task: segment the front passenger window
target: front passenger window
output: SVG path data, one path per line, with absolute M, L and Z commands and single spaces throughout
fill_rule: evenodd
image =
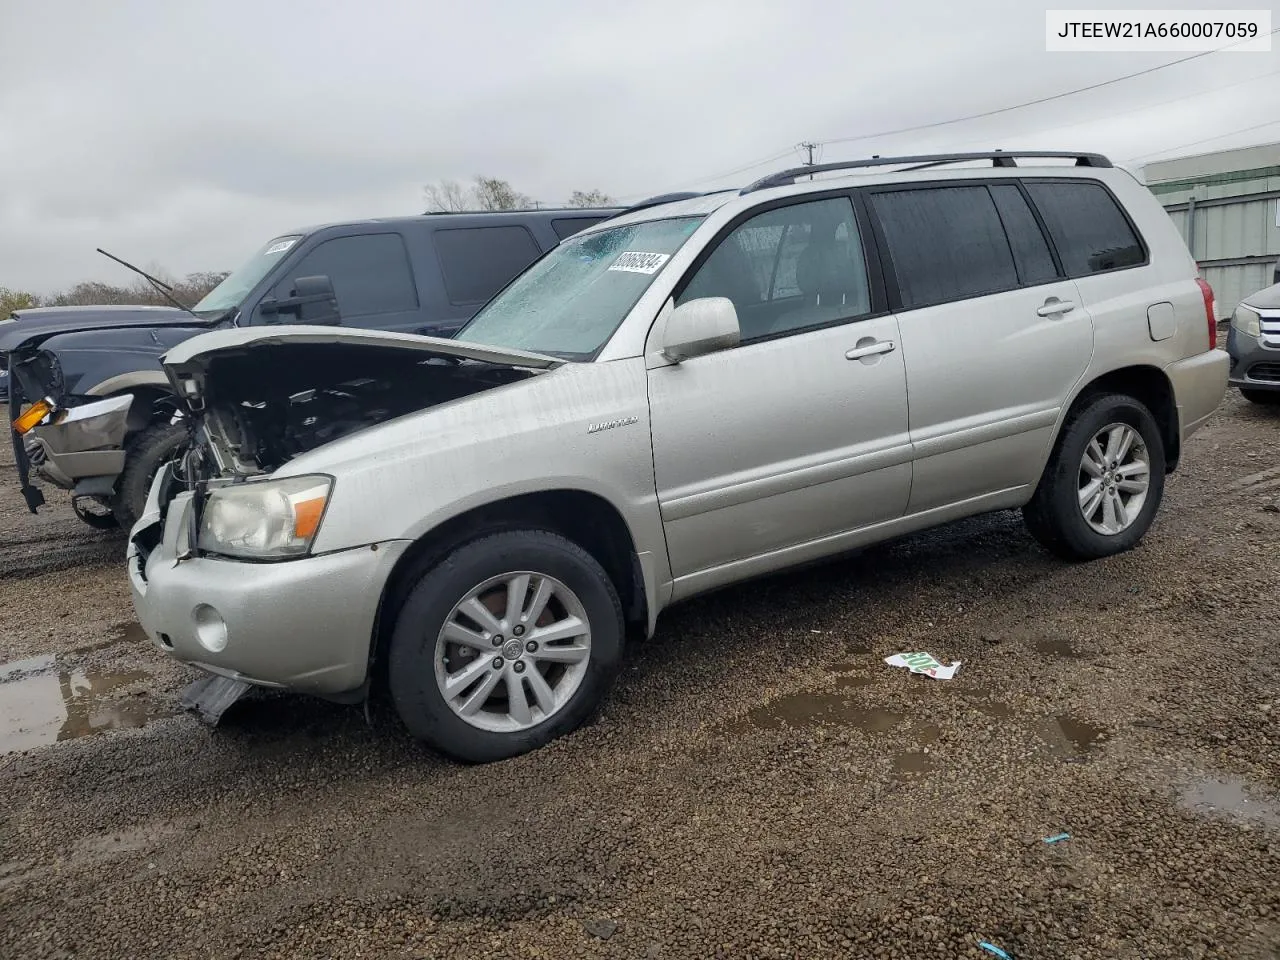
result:
M 722 296 L 735 304 L 743 342 L 779 334 L 796 332 L 858 317 L 870 311 L 869 289 L 863 248 L 850 200 L 846 196 L 783 206 L 752 217 L 723 238 L 676 299 L 677 305 L 696 298 Z

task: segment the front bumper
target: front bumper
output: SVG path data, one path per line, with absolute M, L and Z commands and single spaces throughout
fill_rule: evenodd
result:
M 1226 391 L 1229 358 L 1225 351 L 1214 349 L 1170 364 L 1164 369 L 1172 385 L 1179 418 L 1180 435 L 1182 442 L 1203 425 L 1219 406 Z
M 324 696 L 336 696 L 358 690 L 366 680 L 374 628 L 383 591 L 394 566 L 411 541 L 387 541 L 321 555 L 272 563 L 252 563 L 192 555 L 184 545 L 192 503 L 190 493 L 181 493 L 169 504 L 161 542 L 149 551 L 143 545 L 155 537 L 155 526 L 160 524 L 159 492 L 166 470 L 152 486 L 146 511 L 132 531 L 127 553 L 128 573 L 137 619 L 156 647 L 174 658 L 208 672 L 265 686 L 282 687 Z
M 1242 333 L 1232 325 L 1228 330 L 1226 348 L 1230 358 L 1230 368 L 1229 381 L 1232 386 L 1254 390 L 1267 390 L 1280 391 L 1280 348 L 1266 345 L 1258 338 Z
M 38 476 L 59 487 L 73 490 L 79 481 L 91 478 L 100 479 L 108 490 L 123 468 L 126 456 L 123 448 L 128 416 L 133 400 L 131 394 L 70 407 L 56 422 L 33 428 L 23 439 L 24 449 Z

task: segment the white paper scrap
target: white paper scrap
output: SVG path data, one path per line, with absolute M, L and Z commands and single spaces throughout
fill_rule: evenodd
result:
M 935 659 L 931 654 L 923 652 L 900 653 L 886 658 L 885 663 L 891 666 L 908 668 L 912 673 L 924 674 L 936 679 L 945 680 L 952 679 L 961 665 L 961 661 L 956 661 L 947 666 Z

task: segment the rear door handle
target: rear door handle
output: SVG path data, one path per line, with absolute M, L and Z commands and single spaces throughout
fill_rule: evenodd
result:
M 1044 303 L 1041 307 L 1037 309 L 1037 315 L 1041 317 L 1049 317 L 1063 314 L 1076 308 L 1075 302 L 1059 300 L 1055 298 L 1051 298 Z
M 880 341 L 864 346 L 856 347 L 846 351 L 845 356 L 847 360 L 856 360 L 871 356 L 892 352 L 896 348 L 895 341 Z

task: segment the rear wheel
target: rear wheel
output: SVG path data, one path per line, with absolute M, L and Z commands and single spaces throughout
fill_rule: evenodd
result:
M 153 425 L 139 432 L 126 446 L 125 466 L 117 481 L 115 496 L 112 501 L 112 511 L 122 529 L 129 531 L 143 512 L 151 484 L 161 467 L 178 456 L 187 440 L 188 432 L 185 423 Z
M 1246 388 L 1241 388 L 1240 392 L 1245 399 L 1255 404 L 1264 405 L 1280 405 L 1280 390 L 1275 391 Z
M 396 620 L 389 652 L 389 687 L 398 712 L 411 733 L 442 752 L 466 762 L 487 762 L 525 753 L 577 728 L 598 706 L 612 682 L 620 662 L 624 631 L 621 605 L 614 586 L 598 562 L 577 544 L 544 530 L 517 530 L 490 535 L 463 545 L 423 575 L 410 592 Z
M 1133 397 L 1111 393 L 1096 397 L 1070 415 L 1031 502 L 1022 509 L 1029 530 L 1043 545 L 1060 556 L 1076 560 L 1095 559 L 1128 550 L 1138 542 L 1150 526 L 1162 498 L 1165 474 L 1164 444 L 1158 427 L 1149 410 Z

